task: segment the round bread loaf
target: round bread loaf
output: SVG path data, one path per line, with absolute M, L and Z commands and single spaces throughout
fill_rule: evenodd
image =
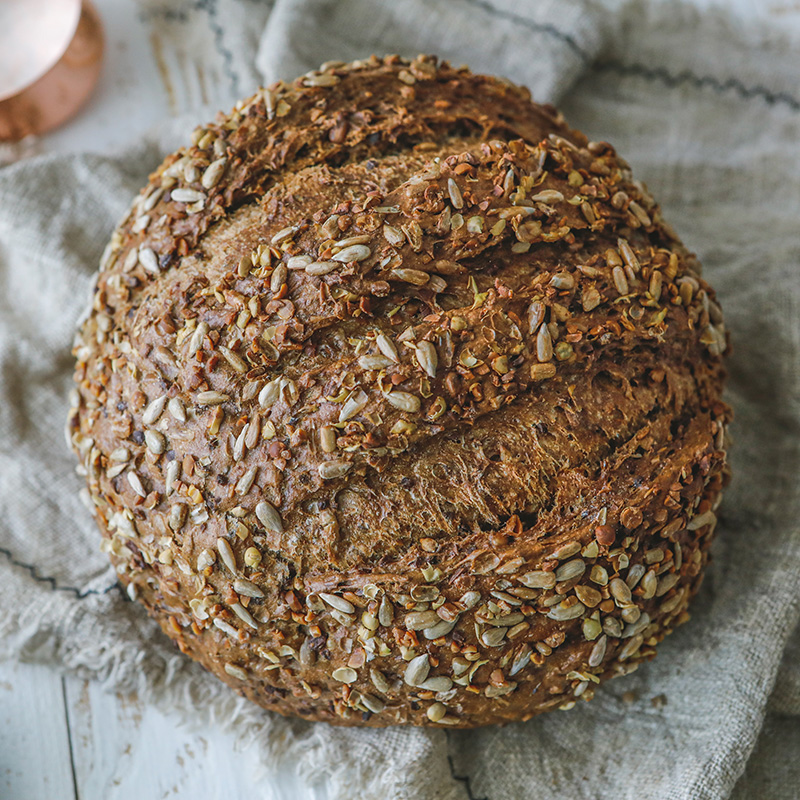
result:
M 464 727 L 518 720 L 592 696 L 599 682 L 633 670 L 687 614 L 687 605 L 702 578 L 725 477 L 725 431 L 731 412 L 721 399 L 726 331 L 713 292 L 649 195 L 611 146 L 570 129 L 555 108 L 534 104 L 525 89 L 423 56 L 410 62 L 394 56 L 326 66 L 290 84 L 276 83 L 194 133 L 191 146 L 168 157 L 136 200 L 105 251 L 92 307 L 75 344 L 77 388 L 69 421 L 71 440 L 88 477 L 88 498 L 120 580 L 179 647 L 243 696 L 279 713 L 349 725 L 413 724 Z

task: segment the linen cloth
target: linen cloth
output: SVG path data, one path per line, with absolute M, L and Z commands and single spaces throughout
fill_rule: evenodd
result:
M 104 246 L 116 221 L 164 154 L 188 138 L 190 127 L 210 114 L 203 108 L 189 124 L 172 125 L 114 157 L 86 155 L 32 159 L 0 170 L 0 656 L 43 662 L 158 701 L 194 724 L 227 724 L 261 749 L 267 777 L 279 760 L 291 760 L 306 780 L 325 783 L 329 798 L 437 800 L 551 798 L 794 799 L 800 786 L 800 640 L 790 638 L 800 615 L 800 159 L 800 37 L 776 27 L 741 25 L 722 11 L 702 11 L 679 3 L 476 0 L 378 2 L 374 0 L 140 0 L 142 10 L 171 46 L 202 54 L 204 63 L 227 77 L 231 102 L 274 78 L 292 78 L 326 60 L 363 57 L 373 52 L 428 52 L 527 84 L 538 101 L 558 101 L 572 125 L 615 144 L 656 197 L 687 245 L 698 253 L 720 298 L 733 339 L 728 397 L 736 412 L 731 460 L 735 476 L 723 502 L 712 567 L 692 608 L 693 619 L 662 644 L 656 661 L 602 687 L 592 702 L 516 725 L 465 732 L 408 729 L 350 730 L 280 718 L 248 704 L 176 651 L 139 606 L 127 600 L 98 546 L 99 536 L 78 497 L 82 482 L 61 436 L 71 384 L 70 342 Z

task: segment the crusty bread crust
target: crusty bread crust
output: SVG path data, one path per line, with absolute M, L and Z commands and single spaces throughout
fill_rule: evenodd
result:
M 725 430 L 731 412 L 720 399 L 727 334 L 713 292 L 649 195 L 612 148 L 568 128 L 554 108 L 531 103 L 527 90 L 425 57 L 372 59 L 352 64 L 329 64 L 290 85 L 274 84 L 194 134 L 192 146 L 166 158 L 115 233 L 103 259 L 92 307 L 75 343 L 77 392 L 68 425 L 87 477 L 91 505 L 120 578 L 180 647 L 244 696 L 279 713 L 342 724 L 472 726 L 521 719 L 592 696 L 597 682 L 633 670 L 687 614 L 687 603 L 701 581 L 725 478 Z

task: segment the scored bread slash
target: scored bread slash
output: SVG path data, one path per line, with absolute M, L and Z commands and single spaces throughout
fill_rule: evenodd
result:
M 611 146 L 571 129 L 553 107 L 535 104 L 526 89 L 424 56 L 411 60 L 392 56 L 326 64 L 291 83 L 276 82 L 194 132 L 153 174 L 106 248 L 91 308 L 74 344 L 76 386 L 67 431 L 87 482 L 83 497 L 129 597 L 143 604 L 177 645 L 246 697 L 278 713 L 346 725 L 464 727 L 517 721 L 593 698 L 599 684 L 653 657 L 662 639 L 686 618 L 706 565 L 726 481 L 729 410 L 721 398 L 728 333 L 713 290 L 646 190 Z

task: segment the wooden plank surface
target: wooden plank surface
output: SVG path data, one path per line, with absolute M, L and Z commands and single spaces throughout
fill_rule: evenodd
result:
M 66 695 L 73 760 L 79 800 L 127 800 L 135 798 L 151 799 L 173 797 L 200 798 L 218 798 L 261 797 L 262 793 L 254 793 L 258 759 L 254 750 L 237 752 L 233 736 L 218 729 L 202 730 L 179 727 L 177 718 L 164 713 L 154 706 L 141 703 L 136 697 L 105 692 L 98 683 L 73 678 L 66 680 Z
M 5 800 L 62 800 L 78 800 L 73 773 L 62 677 L 55 671 L 40 665 L 0 663 L 0 796 Z

